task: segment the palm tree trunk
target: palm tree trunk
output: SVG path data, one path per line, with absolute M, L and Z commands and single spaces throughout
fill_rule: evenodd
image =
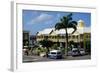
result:
M 67 56 L 68 49 L 67 51 L 68 47 L 68 38 L 67 27 L 65 30 L 66 32 L 66 36 L 65 34 L 66 38 L 65 47 L 65 56 Z

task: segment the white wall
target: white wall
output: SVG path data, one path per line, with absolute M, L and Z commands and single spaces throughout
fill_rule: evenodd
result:
M 98 57 L 98 66 L 96 67 L 89 67 L 73 68 L 61 69 L 51 70 L 39 71 L 39 70 L 36 72 L 34 72 L 34 69 L 33 72 L 35 73 L 51 73 L 51 72 L 55 73 L 53 72 L 58 73 L 69 73 L 67 72 L 74 73 L 99 73 L 100 69 L 99 71 L 100 67 L 100 62 L 99 64 L 100 60 L 100 56 L 99 58 L 100 54 L 99 52 L 100 50 L 100 45 L 99 47 L 100 41 L 99 43 L 100 39 L 99 40 L 100 36 L 100 32 L 99 34 L 100 28 L 100 21 L 99 23 L 100 15 L 100 7 L 99 2 L 100 4 L 99 0 L 32 0 L 37 2 L 40 3 L 38 2 L 49 4 L 59 4 L 64 5 L 62 4 L 67 5 L 65 4 L 70 5 L 85 6 L 86 4 L 86 7 L 91 6 L 96 6 L 97 8 L 97 17 L 98 23 L 96 24 L 99 24 L 95 27 L 93 28 L 96 28 L 96 32 L 97 31 L 94 36 L 95 36 L 97 41 L 96 42 L 96 46 L 98 46 L 94 49 L 98 49 L 98 53 L 97 51 Z M 12 72 L 9 70 L 10 66 L 10 46 L 11 44 L 10 45 L 11 40 L 10 35 L 11 33 L 10 28 L 11 28 L 10 23 L 10 16 L 11 18 L 10 9 L 10 0 L 0 0 L 0 73 L 5 73 L 3 72 L 8 73 Z M 72 1 L 72 3 L 68 3 L 68 1 Z

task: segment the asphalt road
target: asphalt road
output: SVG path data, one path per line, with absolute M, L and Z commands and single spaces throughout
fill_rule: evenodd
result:
M 65 61 L 70 60 L 82 60 L 91 59 L 91 56 L 90 55 L 78 56 L 75 57 L 69 56 L 68 55 L 66 59 L 50 59 L 46 57 L 34 56 L 29 56 L 23 55 L 23 63 L 27 63 L 31 62 L 29 63 L 34 62 L 39 62 L 52 61 L 63 61 L 67 60 Z

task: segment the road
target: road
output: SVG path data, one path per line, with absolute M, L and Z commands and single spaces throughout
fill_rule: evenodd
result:
M 70 60 L 82 60 L 91 59 L 91 56 L 90 55 L 78 56 L 75 57 L 69 56 L 68 55 L 66 59 L 50 59 L 46 57 L 34 56 L 28 56 L 24 55 L 23 58 L 23 63 L 26 63 L 31 62 L 29 63 L 34 62 L 38 62 L 51 61 L 63 61 L 67 60 L 65 61 Z

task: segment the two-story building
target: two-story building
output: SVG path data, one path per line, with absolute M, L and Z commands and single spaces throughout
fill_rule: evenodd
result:
M 73 41 L 75 43 L 80 45 L 80 46 L 85 48 L 84 44 L 87 44 L 85 43 L 87 40 L 91 41 L 91 27 L 86 27 L 84 21 L 83 20 L 79 20 L 78 22 L 77 29 L 75 32 L 75 33 L 72 34 L 72 33 L 74 29 L 72 28 L 67 28 L 68 34 L 68 42 Z M 55 30 L 55 28 L 47 28 L 43 30 L 38 32 L 37 36 L 36 37 L 37 42 L 38 42 L 45 39 L 45 38 L 49 38 L 47 39 L 50 40 L 56 43 L 60 42 L 58 43 L 61 44 L 64 48 L 65 46 L 65 44 L 66 40 L 65 42 L 66 38 L 65 33 L 66 33 L 64 29 L 59 30 Z

